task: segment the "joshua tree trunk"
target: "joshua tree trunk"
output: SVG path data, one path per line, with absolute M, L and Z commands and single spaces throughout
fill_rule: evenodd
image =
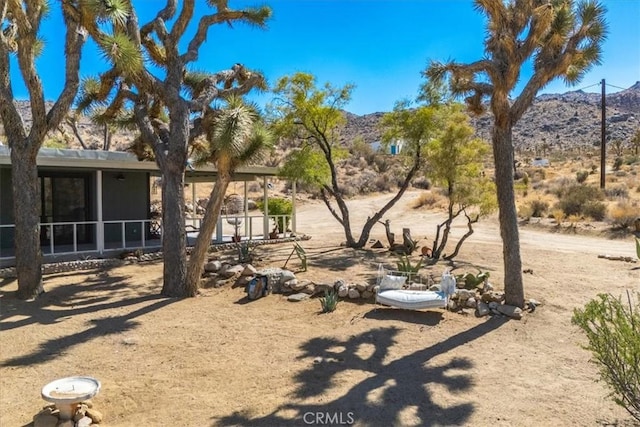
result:
M 184 201 L 184 171 L 179 168 L 166 167 L 163 172 L 162 179 L 163 243 L 163 254 L 164 258 L 162 295 L 173 297 L 185 297 L 184 287 L 186 278 L 186 243 Z
M 200 278 L 202 274 L 205 257 L 210 244 L 210 240 L 220 214 L 225 194 L 231 179 L 230 174 L 225 173 L 218 175 L 210 196 L 200 228 L 198 237 L 189 259 L 186 282 L 187 293 L 191 296 L 195 296 L 198 290 Z
M 513 167 L 512 127 L 494 126 L 492 138 L 495 167 L 497 195 L 498 200 L 500 229 L 503 246 L 505 295 L 506 304 L 522 307 L 524 306 L 524 296 L 522 276 L 521 272 L 522 268 L 520 252 L 518 224 L 513 187 L 514 183 Z
M 41 271 L 42 255 L 40 245 L 40 232 L 38 212 L 40 201 L 38 187 L 38 176 L 36 160 L 38 146 L 34 144 L 21 144 L 13 143 L 11 152 L 12 172 L 13 205 L 15 232 L 14 243 L 15 241 L 16 268 L 18 279 L 18 298 L 25 299 L 34 298 L 44 292 Z

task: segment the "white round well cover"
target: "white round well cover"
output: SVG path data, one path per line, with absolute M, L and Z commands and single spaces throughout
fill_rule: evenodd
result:
M 51 382 L 43 387 L 41 393 L 43 399 L 55 403 L 73 403 L 92 398 L 99 392 L 101 385 L 100 381 L 94 378 L 86 376 L 75 376 L 59 379 Z

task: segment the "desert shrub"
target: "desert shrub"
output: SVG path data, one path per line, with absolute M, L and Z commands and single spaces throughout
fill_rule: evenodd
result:
M 529 176 L 525 171 L 522 177 L 522 180 L 523 184 L 528 186 L 530 179 L 529 181 Z
M 640 157 L 635 155 L 631 155 L 633 156 L 627 156 L 625 159 L 625 164 L 628 165 L 632 165 L 636 164 L 640 162 Z
M 391 163 L 388 159 L 387 156 L 376 156 L 374 159 L 374 163 L 376 171 L 379 173 L 385 173 L 391 167 Z
M 623 164 L 623 159 L 620 157 L 616 157 L 613 164 L 613 170 L 616 171 L 620 170 L 620 168 Z
M 518 216 L 521 218 L 528 220 L 532 217 L 532 211 L 530 205 L 526 205 L 520 206 L 517 211 Z
M 527 168 L 523 171 L 529 176 L 529 179 L 533 182 L 538 182 L 542 180 L 546 179 L 546 173 L 545 169 L 541 168 Z
M 549 204 L 545 201 L 538 199 L 536 200 L 532 200 L 529 204 L 530 212 L 530 216 L 533 217 L 543 217 L 549 207 Z
M 622 185 L 618 185 L 618 186 L 607 188 L 604 191 L 605 196 L 609 199 L 629 198 L 628 197 L 628 190 L 626 186 Z
M 591 216 L 584 211 L 587 205 L 594 204 L 597 200 L 601 200 L 603 196 L 602 192 L 597 188 L 585 185 L 573 185 L 566 188 L 561 194 L 558 204 L 558 208 L 562 210 L 566 215 L 581 214 Z M 600 219 L 604 218 L 604 211 L 602 215 Z M 593 215 L 592 218 L 596 219 Z
M 393 181 L 390 177 L 385 174 L 386 175 L 380 175 L 375 178 L 374 182 L 375 190 L 379 192 L 386 192 L 391 190 L 392 189 Z
M 585 182 L 589 175 L 589 172 L 585 170 L 581 171 L 578 171 L 576 174 L 576 181 L 581 184 Z
M 423 192 L 415 199 L 411 205 L 412 208 L 416 209 L 420 208 L 424 206 L 428 208 L 432 208 L 443 199 L 439 195 L 432 192 Z
M 619 201 L 609 209 L 608 218 L 614 228 L 625 229 L 633 225 L 635 220 L 640 216 L 640 213 L 637 205 L 634 205 L 627 201 Z
M 636 297 L 635 307 L 630 298 L 624 303 L 618 298 L 608 295 L 600 294 L 596 299 L 592 300 L 582 309 L 575 309 L 571 322 L 576 325 L 587 335 L 588 343 L 585 348 L 591 351 L 593 357 L 592 361 L 598 366 L 600 377 L 610 388 L 614 402 L 626 409 L 634 418 L 640 421 L 640 351 L 640 305 Z
M 555 179 L 550 183 L 547 192 L 552 194 L 559 198 L 563 198 L 566 193 L 567 195 L 568 190 L 576 185 L 575 179 L 563 176 Z
M 556 222 L 557 226 L 560 226 L 564 220 L 566 216 L 563 210 L 561 209 L 554 209 L 551 213 L 552 216 Z
M 415 178 L 412 182 L 412 186 L 415 188 L 421 189 L 428 190 L 431 188 L 431 181 L 427 178 L 423 176 L 421 177 Z
M 582 209 L 582 213 L 583 215 L 591 218 L 596 221 L 601 221 L 605 219 L 606 213 L 606 206 L 604 203 L 597 201 L 592 201 L 585 204 Z

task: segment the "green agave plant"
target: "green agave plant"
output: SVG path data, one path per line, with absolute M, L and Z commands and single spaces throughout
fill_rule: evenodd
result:
M 326 297 L 320 298 L 320 301 L 323 313 L 328 313 L 333 312 L 336 308 L 339 301 L 338 293 L 334 290 L 328 290 L 324 292 Z

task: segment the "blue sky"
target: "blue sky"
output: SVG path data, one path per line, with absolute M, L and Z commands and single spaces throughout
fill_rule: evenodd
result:
M 483 53 L 484 17 L 475 11 L 470 0 L 265 0 L 274 12 L 266 30 L 237 25 L 232 29 L 224 24 L 211 29 L 196 68 L 214 72 L 240 62 L 253 69 L 261 70 L 270 82 L 275 82 L 279 77 L 301 71 L 313 73 L 321 84 L 328 81 L 335 85 L 351 83 L 357 85 L 347 110 L 360 114 L 391 110 L 397 100 L 415 97 L 422 79 L 420 73 L 430 59 L 466 62 L 481 58 Z M 608 10 L 609 36 L 604 45 L 604 64 L 595 68 L 574 88 L 568 88 L 560 81 L 553 82 L 544 89 L 544 93 L 563 92 L 596 84 L 604 77 L 609 84 L 626 88 L 640 80 L 640 0 L 603 0 Z M 53 13 L 43 27 L 43 35 L 47 42 L 47 48 L 37 64 L 44 82 L 46 97 L 53 98 L 59 93 L 63 79 L 61 20 Z M 105 65 L 90 47 L 83 52 L 82 75 L 91 75 L 103 70 Z M 142 0 L 134 2 L 143 23 L 165 2 Z M 12 70 L 15 98 L 26 99 L 27 95 L 19 79 L 16 66 Z M 230 7 L 260 4 L 249 0 L 230 1 Z M 269 100 L 269 93 L 254 97 L 260 104 Z M 586 90 L 599 92 L 599 85 Z M 608 93 L 618 90 L 609 86 Z M 204 2 L 200 2 L 200 10 L 204 10 Z

